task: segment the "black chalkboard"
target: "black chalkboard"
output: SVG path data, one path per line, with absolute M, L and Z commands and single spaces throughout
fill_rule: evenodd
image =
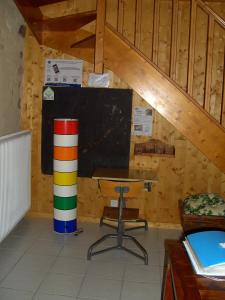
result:
M 91 177 L 96 167 L 121 168 L 128 168 L 129 161 L 130 141 L 131 118 L 132 108 L 132 90 L 126 89 L 96 88 L 53 87 L 50 88 L 54 91 L 54 100 L 43 100 L 42 107 L 42 172 L 45 174 L 53 174 L 53 122 L 54 118 L 75 118 L 79 119 L 79 135 L 78 158 L 78 175 L 81 177 Z

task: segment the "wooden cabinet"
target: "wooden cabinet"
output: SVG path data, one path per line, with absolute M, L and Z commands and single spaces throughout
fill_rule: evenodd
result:
M 195 274 L 192 268 L 190 261 L 184 248 L 181 242 L 175 241 L 166 241 L 165 246 L 166 256 L 165 263 L 166 263 L 164 275 L 162 294 L 162 299 L 165 300 L 220 300 L 225 299 L 225 277 L 220 279 L 219 281 L 217 280 Z

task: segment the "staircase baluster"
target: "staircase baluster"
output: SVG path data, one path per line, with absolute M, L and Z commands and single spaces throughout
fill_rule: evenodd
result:
M 206 69 L 206 73 L 205 92 L 204 103 L 203 105 L 204 109 L 208 112 L 210 111 L 210 107 L 211 89 L 211 83 L 212 73 L 213 53 L 213 47 L 214 27 L 214 19 L 213 15 L 209 15 L 208 28 L 207 48 L 207 54 Z
M 153 26 L 153 41 L 152 46 L 153 44 L 152 55 L 152 60 L 157 66 L 158 64 L 158 53 L 159 35 L 159 18 L 160 4 L 160 0 L 155 0 L 154 3 L 154 9 Z
M 178 0 L 173 0 L 173 5 L 172 24 L 172 39 L 171 44 L 170 63 L 170 77 L 174 80 L 176 80 L 176 70 L 177 52 L 177 42 L 178 24 L 178 9 L 179 5 Z
M 141 41 L 141 27 L 142 21 L 141 23 L 142 17 L 142 0 L 136 0 L 135 18 L 135 24 L 134 41 L 134 46 L 140 49 Z
M 117 27 L 117 31 L 122 34 L 123 33 L 124 13 L 124 5 L 123 0 L 118 0 L 118 18 Z
M 188 69 L 188 94 L 192 96 L 193 94 L 193 83 L 194 65 L 194 60 L 195 46 L 196 28 L 196 17 L 197 7 L 196 2 L 197 1 L 193 0 L 191 2 L 191 19 L 190 24 L 189 43 L 189 50 Z
M 221 111 L 220 122 L 223 127 L 225 127 L 225 46 L 224 49 L 224 57 L 223 72 L 223 78 L 222 93 L 222 98 Z

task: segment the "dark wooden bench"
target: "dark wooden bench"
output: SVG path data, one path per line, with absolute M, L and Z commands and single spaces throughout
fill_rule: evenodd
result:
M 184 233 L 194 231 L 205 229 L 218 229 L 225 230 L 225 217 L 221 216 L 206 216 L 202 215 L 198 216 L 199 215 L 185 214 L 184 211 L 183 206 L 183 202 L 181 199 L 179 202 L 179 207 L 180 213 L 181 223 Z

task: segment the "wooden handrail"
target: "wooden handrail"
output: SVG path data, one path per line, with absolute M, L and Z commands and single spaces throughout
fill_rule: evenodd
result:
M 209 7 L 202 1 L 200 0 L 195 0 L 199 7 L 200 6 L 208 15 L 212 15 L 219 24 L 225 29 L 225 21 L 219 16 Z

